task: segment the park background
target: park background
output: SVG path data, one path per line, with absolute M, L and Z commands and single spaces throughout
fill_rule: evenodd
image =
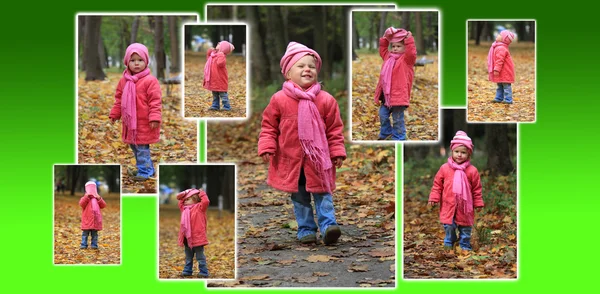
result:
M 592 185 L 597 176 L 594 166 L 600 162 L 596 149 L 598 120 L 596 112 L 600 103 L 592 86 L 596 81 L 599 63 L 592 51 L 596 47 L 595 4 L 578 0 L 562 6 L 558 19 L 553 3 L 543 6 L 536 3 L 506 0 L 500 10 L 492 2 L 468 1 L 459 4 L 449 1 L 402 1 L 402 7 L 438 7 L 441 15 L 441 34 L 440 49 L 442 106 L 466 106 L 466 20 L 474 18 L 535 18 L 537 51 L 537 108 L 536 123 L 518 125 L 519 203 L 519 269 L 517 281 L 414 282 L 397 279 L 397 292 L 424 291 L 484 291 L 488 293 L 524 293 L 536 290 L 543 292 L 588 291 L 595 288 L 596 266 L 600 261 L 596 221 L 597 208 L 600 202 Z M 0 184 L 4 198 L 0 216 L 3 241 L 0 246 L 4 266 L 2 290 L 33 292 L 50 288 L 73 294 L 84 288 L 91 293 L 138 291 L 149 293 L 201 289 L 204 283 L 174 282 L 165 283 L 157 281 L 156 210 L 158 203 L 155 197 L 122 197 L 122 265 L 117 267 L 57 267 L 52 264 L 52 172 L 54 163 L 76 163 L 75 13 L 80 12 L 105 11 L 147 11 L 198 12 L 204 20 L 204 3 L 200 1 L 187 3 L 167 3 L 161 1 L 131 2 L 108 0 L 101 3 L 87 2 L 65 3 L 59 6 L 47 3 L 6 6 L 7 13 L 0 21 L 5 41 L 0 49 L 4 58 L 0 81 L 1 138 L 0 153 L 4 155 Z M 200 123 L 199 160 L 205 160 L 204 123 Z M 401 148 L 397 148 L 397 158 L 401 158 Z M 30 243 L 37 248 L 33 255 Z M 401 189 L 397 189 L 397 198 L 401 197 Z M 399 214 L 397 224 L 403 223 Z M 403 246 L 397 245 L 399 255 Z M 298 293 L 303 290 L 284 290 Z M 566 57 L 575 59 L 565 63 Z M 402 240 L 398 229 L 397 240 Z M 99 282 L 90 286 L 90 280 Z M 25 204 L 25 197 L 32 200 Z

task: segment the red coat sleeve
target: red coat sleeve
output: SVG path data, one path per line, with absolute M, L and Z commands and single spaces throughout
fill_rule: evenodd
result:
M 83 208 L 84 208 L 88 205 L 89 201 L 89 197 L 86 193 L 84 196 L 80 198 L 79 205 Z
M 501 46 L 497 46 L 495 50 L 494 51 L 494 65 L 493 70 L 496 71 L 500 72 L 501 71 L 504 64 L 505 59 L 508 53 L 507 49 Z
M 379 52 L 382 59 L 385 60 L 388 58 L 389 52 L 388 48 L 389 46 L 389 41 L 385 38 L 383 37 L 379 39 Z
M 444 175 L 443 168 L 444 166 L 442 165 L 436 174 L 434 178 L 434 182 L 429 197 L 429 201 L 432 202 L 438 203 L 440 202 L 443 191 L 444 183 Z
M 344 146 L 343 122 L 340 115 L 339 108 L 338 104 L 335 98 L 331 97 L 331 103 L 328 109 L 325 122 L 326 126 L 326 135 L 331 159 L 332 158 L 341 157 L 345 159 L 346 157 L 345 144 Z
M 210 202 L 208 197 L 206 193 L 205 192 L 201 192 L 200 195 L 200 207 L 201 211 L 206 212 L 209 206 Z
M 263 117 L 261 125 L 261 131 L 259 135 L 258 146 L 258 156 L 262 155 L 266 153 L 274 154 L 277 149 L 277 141 L 280 134 L 279 130 L 280 116 L 281 114 L 274 94 L 271 98 L 271 100 L 263 112 Z
M 101 196 L 98 200 L 98 202 L 100 209 L 102 209 L 106 207 L 106 203 L 102 197 Z
M 472 190 L 471 192 L 472 194 L 474 207 L 484 207 L 484 202 L 482 196 L 482 188 L 480 179 L 480 175 L 477 170 L 478 169 L 474 169 L 474 171 L 472 174 L 470 181 L 471 186 Z
M 215 61 L 218 67 L 225 67 L 226 65 L 226 58 L 224 54 L 222 53 L 218 53 L 216 56 L 216 57 Z
M 116 120 L 121 118 L 121 100 L 123 89 L 125 83 L 125 79 L 121 78 L 117 86 L 116 92 L 115 95 L 115 101 L 109 115 L 109 117 Z
M 178 206 L 179 208 L 181 213 L 184 209 L 184 200 L 182 196 L 181 200 L 180 198 L 178 202 Z
M 148 103 L 149 109 L 149 121 L 153 122 L 154 121 L 161 122 L 162 118 L 161 112 L 162 104 L 162 98 L 161 100 L 162 92 L 158 80 L 154 79 L 150 84 L 147 90 Z
M 407 65 L 411 67 L 416 63 L 416 59 L 417 53 L 415 44 L 413 36 L 404 39 L 405 50 L 404 57 L 405 58 L 403 58 Z

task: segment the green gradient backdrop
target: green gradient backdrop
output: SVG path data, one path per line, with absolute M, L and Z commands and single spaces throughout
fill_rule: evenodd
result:
M 519 184 L 519 279 L 515 281 L 408 282 L 398 279 L 398 292 L 432 292 L 483 291 L 477 293 L 574 292 L 590 292 L 594 288 L 599 257 L 598 244 L 597 208 L 600 204 L 597 189 L 590 184 L 598 179 L 594 167 L 599 161 L 596 145 L 598 141 L 598 93 L 591 86 L 598 79 L 596 8 L 582 1 L 557 2 L 547 1 L 540 5 L 522 1 L 441 1 L 401 1 L 405 7 L 438 7 L 442 17 L 442 96 L 444 106 L 465 106 L 465 25 L 468 18 L 537 18 L 538 99 L 537 124 L 520 125 Z M 111 11 L 198 12 L 203 16 L 202 1 L 103 1 L 81 1 L 70 4 L 15 2 L 12 9 L 4 5 L 0 26 L 2 30 L 0 84 L 1 137 L 0 152 L 3 156 L 0 183 L 2 198 L 0 220 L 2 242 L 0 246 L 2 269 L 0 288 L 6 293 L 44 291 L 52 288 L 63 293 L 101 293 L 114 292 L 173 293 L 177 291 L 204 291 L 202 282 L 161 282 L 157 281 L 156 214 L 156 199 L 148 197 L 127 197 L 123 198 L 122 265 L 110 267 L 56 267 L 52 260 L 52 164 L 57 163 L 73 163 L 75 159 L 75 61 L 74 52 L 75 12 Z M 285 292 L 306 293 L 305 289 Z M 246 292 L 250 290 L 224 290 Z

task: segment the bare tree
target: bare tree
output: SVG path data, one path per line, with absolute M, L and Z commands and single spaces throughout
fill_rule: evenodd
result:
M 85 34 L 85 21 L 86 17 L 84 16 L 78 16 L 78 41 L 79 57 L 78 55 L 79 61 L 79 65 L 81 70 L 85 70 L 85 62 L 83 62 L 85 54 L 84 52 L 85 44 L 84 46 Z
M 177 24 L 178 22 L 177 16 L 167 16 L 170 37 L 171 65 L 170 72 L 181 72 L 180 64 L 181 66 L 181 61 L 179 49 L 179 33 Z
M 166 62 L 165 58 L 164 41 L 163 20 L 163 16 L 154 16 L 154 33 L 156 65 L 156 75 L 157 79 L 161 80 L 165 80 L 165 67 Z
M 403 28 L 408 31 L 410 31 L 410 18 L 411 12 L 409 11 L 403 11 L 402 14 L 402 28 Z
M 314 20 L 315 18 L 314 27 L 314 49 L 322 56 L 323 62 L 320 77 L 322 79 L 329 79 L 331 75 L 330 68 L 330 63 L 326 61 L 332 60 L 328 57 L 327 39 L 328 35 L 327 26 L 327 6 L 313 6 L 314 14 Z
M 131 33 L 129 41 L 130 44 L 135 43 L 137 38 L 137 34 L 139 26 L 140 20 L 140 16 L 135 16 L 132 23 L 131 28 Z
M 379 23 L 379 28 L 378 35 L 381 36 L 382 36 L 387 28 L 386 25 L 386 21 L 388 12 L 386 11 L 384 11 L 381 13 L 381 17 Z
M 250 67 L 252 71 L 252 84 L 261 85 L 265 85 L 269 79 L 269 72 L 268 59 L 265 55 L 265 50 L 263 46 L 263 42 L 264 36 L 261 36 L 259 16 L 258 12 L 259 8 L 256 6 L 247 6 L 246 9 L 247 23 L 249 24 L 251 45 L 250 51 L 252 58 L 246 59 L 251 63 Z M 256 62 L 256 66 L 252 65 Z
M 486 147 L 488 155 L 487 168 L 490 172 L 490 175 L 507 175 L 514 170 L 514 168 L 510 156 L 508 132 L 508 124 L 486 124 L 485 129 L 486 143 Z
M 271 56 L 270 69 L 270 79 L 273 81 L 282 81 L 280 72 L 279 63 L 274 61 L 285 52 L 287 43 L 284 37 L 283 26 L 283 20 L 281 16 L 281 10 L 268 7 L 267 10 L 267 27 L 269 28 L 266 32 L 266 44 L 271 44 L 267 48 L 268 56 Z
M 84 53 L 84 62 L 86 70 L 86 81 L 95 80 L 103 80 L 106 76 L 102 68 L 99 50 L 99 43 L 101 32 L 101 16 L 86 16 L 85 22 Z
M 421 12 L 416 11 L 418 12 L 415 12 L 415 18 L 416 32 L 415 40 L 417 52 L 420 54 L 425 54 L 425 48 L 423 32 L 421 13 Z

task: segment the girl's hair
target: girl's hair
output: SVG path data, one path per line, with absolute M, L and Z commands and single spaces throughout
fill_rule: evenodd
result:
M 200 202 L 200 198 L 198 194 L 196 194 L 191 197 L 194 201 L 199 202 Z

